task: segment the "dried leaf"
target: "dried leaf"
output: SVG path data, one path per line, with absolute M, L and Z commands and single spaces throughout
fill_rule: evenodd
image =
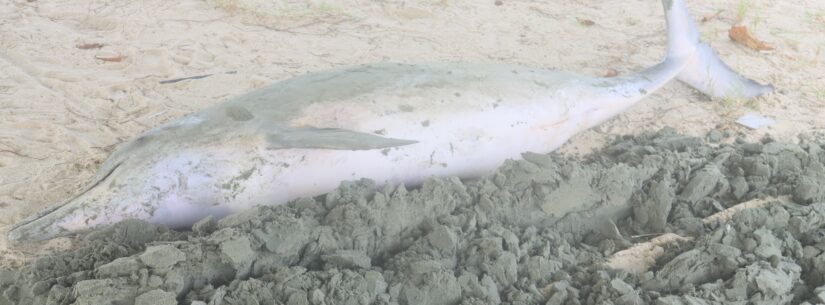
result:
M 92 49 L 99 49 L 103 47 L 104 45 L 100 43 L 85 43 L 83 44 L 79 44 L 75 46 L 79 49 L 85 50 Z
M 614 77 L 619 75 L 619 73 L 617 70 L 610 68 L 603 73 L 603 77 Z
M 588 19 L 576 18 L 579 24 L 585 26 L 590 26 L 595 25 L 595 22 L 591 20 Z
M 719 10 L 714 13 L 708 13 L 703 16 L 701 20 L 702 23 L 707 22 L 716 19 L 722 12 L 722 10 Z
M 753 37 L 748 31 L 746 26 L 732 26 L 729 31 L 729 35 L 730 39 L 741 44 L 746 46 L 754 50 L 761 51 L 770 51 L 774 50 L 774 47 L 770 46 L 763 42 Z
M 122 62 L 125 58 L 126 60 L 126 56 L 120 55 L 116 56 L 112 56 L 106 57 L 97 56 L 94 58 L 107 62 Z

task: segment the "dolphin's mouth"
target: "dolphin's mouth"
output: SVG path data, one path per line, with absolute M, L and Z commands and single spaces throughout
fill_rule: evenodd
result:
M 11 238 L 14 236 L 23 236 L 18 232 L 14 232 L 24 227 L 31 224 L 47 215 L 48 215 L 63 207 L 89 192 L 92 189 L 99 185 L 115 172 L 123 162 L 120 162 L 113 166 L 110 170 L 95 181 L 87 186 L 80 192 L 74 196 L 60 204 L 42 210 L 13 225 L 8 231 L 8 238 L 11 242 L 20 238 Z

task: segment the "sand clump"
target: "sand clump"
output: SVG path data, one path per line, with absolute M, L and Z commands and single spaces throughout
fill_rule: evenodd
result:
M 658 132 L 618 138 L 603 150 L 580 159 L 527 153 L 522 160 L 509 161 L 493 174 L 477 180 L 432 179 L 414 190 L 399 186 L 376 187 L 372 181 L 348 182 L 324 197 L 299 200 L 281 207 L 264 207 L 217 221 L 208 218 L 198 223 L 191 232 L 177 232 L 132 219 L 88 236 L 82 248 L 37 259 L 21 268 L 0 272 L 0 304 L 513 304 L 759 304 L 822 303 L 825 296 L 825 191 L 825 142 L 810 140 L 788 145 L 767 139 L 760 143 L 745 143 L 715 136 L 710 140 L 683 136 L 667 129 Z

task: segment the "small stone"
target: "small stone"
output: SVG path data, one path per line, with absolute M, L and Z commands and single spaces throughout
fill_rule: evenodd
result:
M 9 300 L 16 301 L 18 297 L 19 291 L 19 289 L 17 285 L 12 285 L 10 286 L 4 290 L 3 295 L 5 298 Z
M 717 167 L 712 165 L 706 167 L 697 173 L 687 184 L 679 195 L 680 199 L 687 201 L 691 203 L 696 203 L 713 193 L 724 178 L 724 176 Z
M 758 245 L 757 241 L 755 239 L 748 237 L 743 240 L 743 249 L 749 252 L 752 252 Z
M 157 288 L 155 287 L 160 287 L 163 283 L 163 279 L 160 277 L 156 275 L 151 275 L 148 280 L 147 283 L 148 287 Z
M 310 297 L 310 301 L 312 305 L 320 305 L 324 304 L 325 296 L 324 292 L 319 289 L 315 289 L 311 292 Z
M 172 270 L 166 274 L 166 277 L 164 282 L 163 289 L 173 292 L 177 294 L 183 294 L 187 286 L 186 275 L 179 270 Z
M 194 223 L 192 227 L 192 231 L 196 233 L 201 235 L 205 235 L 209 234 L 213 232 L 217 229 L 217 222 L 211 215 Z
M 136 298 L 134 305 L 176 305 L 178 304 L 175 293 L 165 291 L 158 289 L 155 290 L 152 290 L 142 294 Z
M 128 284 L 127 278 L 119 278 L 115 279 L 98 279 L 81 281 L 75 284 L 73 293 L 76 297 L 75 304 L 79 305 L 106 304 L 129 304 L 137 296 L 137 287 Z
M 476 275 L 471 273 L 465 273 L 459 276 L 457 280 L 462 291 L 462 296 L 466 298 L 468 297 L 475 298 L 483 298 L 486 296 L 485 291 L 481 286 Z
M 744 177 L 738 176 L 730 180 L 730 183 L 733 195 L 737 200 L 740 199 L 748 192 L 749 188 L 748 184 Z
M 322 260 L 329 264 L 335 265 L 339 267 L 352 269 L 359 268 L 367 269 L 371 267 L 371 260 L 363 251 L 345 250 L 339 250 L 332 254 L 324 255 L 322 256 Z
M 250 272 L 251 265 L 255 258 L 256 254 L 252 249 L 250 240 L 247 237 L 243 236 L 241 237 L 221 242 L 219 246 L 223 259 L 234 267 L 240 277 L 244 277 Z
M 369 271 L 364 274 L 364 277 L 367 283 L 367 292 L 369 292 L 371 296 L 376 296 L 385 292 L 388 286 L 383 277 L 382 274 L 376 271 Z
M 101 266 L 97 268 L 98 274 L 102 277 L 111 277 L 123 275 L 128 275 L 138 271 L 142 268 L 142 264 L 134 257 L 123 257 L 114 260 L 111 262 Z
M 746 153 L 755 154 L 761 153 L 763 148 L 763 145 L 759 143 L 746 143 L 741 146 Z
M 53 285 L 49 291 L 47 305 L 58 304 L 64 304 L 64 301 L 69 298 L 72 290 L 68 288 L 61 285 Z
M 531 280 L 537 281 L 541 279 L 547 278 L 562 268 L 562 263 L 557 261 L 552 261 L 540 256 L 531 256 L 527 261 L 525 268 L 526 273 Z
M 155 269 L 166 269 L 171 267 L 177 263 L 186 259 L 186 257 L 184 253 L 172 245 L 158 245 L 148 247 L 143 253 L 139 255 L 140 260 L 146 265 Z
M 718 143 L 723 139 L 723 135 L 720 131 L 716 130 L 711 130 L 707 135 L 708 142 L 709 141 L 713 143 Z
M 515 282 L 517 278 L 517 272 L 518 268 L 517 264 L 517 260 L 514 254 L 510 252 L 504 252 L 487 268 L 487 272 L 494 278 L 497 283 L 504 285 L 509 285 Z
M 297 291 L 291 294 L 288 299 L 286 304 L 289 305 L 309 305 L 309 303 L 306 292 L 302 290 L 297 290 Z
M 814 289 L 814 293 L 816 296 L 820 304 L 821 303 L 825 303 L 825 286 L 821 286 Z
M 32 294 L 35 295 L 40 295 L 44 294 L 48 292 L 52 285 L 50 281 L 46 280 L 47 281 L 39 281 L 33 284 L 31 288 Z
M 810 204 L 819 200 L 825 197 L 825 187 L 822 187 L 822 181 L 818 181 L 810 177 L 802 176 L 795 185 L 792 193 L 793 199 L 796 203 L 803 204 Z
M 618 278 L 614 278 L 610 283 L 612 288 L 617 292 L 622 295 L 624 295 L 635 291 L 633 287 L 622 280 Z
M 500 304 L 501 300 L 499 293 L 498 285 L 493 281 L 491 277 L 485 275 L 480 282 L 480 286 L 484 289 L 488 300 L 492 301 L 495 304 Z
M 0 270 L 0 287 L 3 286 L 13 283 L 14 283 L 16 277 L 15 273 L 10 270 Z
M 567 290 L 560 290 L 562 291 L 557 291 L 551 295 L 547 302 L 544 304 L 549 305 L 559 305 L 566 304 L 566 301 L 568 297 L 568 293 Z
M 670 295 L 669 296 L 661 297 L 657 299 L 656 300 L 655 305 L 680 305 L 685 304 L 678 296 Z
M 457 304 L 461 299 L 461 288 L 457 280 L 452 273 L 452 271 L 437 271 L 425 275 L 420 283 L 406 282 L 399 292 L 398 298 L 401 304 Z
M 426 237 L 430 245 L 437 249 L 443 253 L 450 253 L 450 254 L 454 252 L 457 244 L 458 243 L 457 238 L 447 227 L 442 226 L 438 226 L 430 233 Z
M 760 228 L 753 233 L 758 245 L 754 250 L 754 254 L 763 259 L 769 258 L 773 256 L 782 256 L 782 242 L 777 238 L 774 235 L 771 231 L 764 228 Z

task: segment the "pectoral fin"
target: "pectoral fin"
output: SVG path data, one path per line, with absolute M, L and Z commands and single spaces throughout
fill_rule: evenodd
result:
M 295 128 L 297 129 L 280 130 L 274 133 L 267 135 L 267 140 L 270 148 L 275 149 L 302 148 L 327 149 L 348 150 L 365 150 L 380 149 L 403 146 L 417 143 L 417 141 L 382 137 L 374 134 L 358 132 L 344 129 L 330 128 Z

